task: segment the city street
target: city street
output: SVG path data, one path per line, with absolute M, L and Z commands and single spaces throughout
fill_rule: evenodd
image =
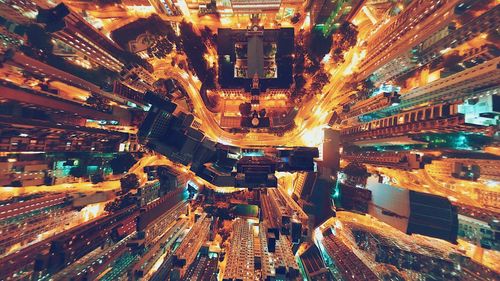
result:
M 309 101 L 301 106 L 295 120 L 297 127 L 293 130 L 288 132 L 282 137 L 267 133 L 232 134 L 220 128 L 215 114 L 209 111 L 206 107 L 199 93 L 201 82 L 190 73 L 176 67 L 172 67 L 171 64 L 158 62 L 155 66 L 155 75 L 160 78 L 173 78 L 177 80 L 187 92 L 194 106 L 194 113 L 198 119 L 202 120 L 202 129 L 208 137 L 219 142 L 243 147 L 262 146 L 318 146 L 322 140 L 322 129 L 332 109 L 346 99 L 346 96 L 339 96 L 342 88 L 346 80 L 344 75 L 337 75 L 343 73 L 348 68 L 355 68 L 351 63 L 345 63 L 336 68 L 330 69 L 333 79 L 324 88 L 323 94 Z M 346 61 L 350 61 L 350 59 L 357 51 L 357 49 L 352 49 L 346 55 Z
M 500 163 L 499 114 L 500 8 L 499 0 L 337 0 L 242 0 L 80 1 L 0 0 L 0 226 L 0 281 L 88 280 L 111 281 L 333 280 L 352 281 L 403 280 L 500 281 Z
M 113 180 L 111 181 L 107 181 L 96 184 L 92 184 L 91 182 L 67 183 L 56 185 L 52 185 L 48 186 L 44 185 L 38 186 L 10 187 L 0 187 L 0 200 L 5 200 L 15 196 L 19 196 L 40 193 L 94 193 L 100 191 L 115 191 L 119 190 L 120 186 L 120 180 Z

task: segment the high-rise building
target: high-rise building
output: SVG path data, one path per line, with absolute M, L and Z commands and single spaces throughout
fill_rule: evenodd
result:
M 454 14 L 449 12 L 458 1 L 445 1 L 437 0 L 427 1 L 421 0 L 419 1 L 413 1 L 399 14 L 391 19 L 380 27 L 372 36 L 367 49 L 367 55 L 361 63 L 359 67 L 359 78 L 363 79 L 369 75 L 380 66 L 398 56 L 400 52 L 390 52 L 397 47 L 403 51 L 407 50 L 424 40 L 450 22 Z M 438 24 L 434 21 L 434 15 L 440 16 L 440 20 Z
M 277 13 L 279 10 L 281 4 L 281 0 L 253 0 L 249 1 L 239 0 L 231 0 L 231 6 L 234 13 L 239 14 L 252 14 L 273 13 Z
M 205 281 L 340 280 L 500 280 L 496 258 L 500 249 L 500 163 L 499 36 L 500 6 L 498 0 L 133 0 L 112 1 L 90 0 L 1 0 L 0 5 L 0 241 L 0 280 L 201 280 Z
M 74 11 L 63 3 L 51 9 L 41 11 L 38 16 L 38 20 L 46 25 L 46 30 L 51 33 L 56 45 L 60 44 L 64 45 L 60 49 L 68 50 L 69 54 L 64 55 L 74 55 L 78 57 L 91 62 L 91 64 L 109 69 L 116 72 L 120 72 L 125 64 L 126 55 L 124 50 L 86 21 L 81 15 Z
M 253 280 L 257 279 L 262 280 L 278 279 L 297 280 L 299 271 L 296 261 L 291 249 L 291 242 L 283 235 L 277 237 L 267 231 L 267 227 L 262 224 L 253 224 L 242 219 L 236 219 L 233 224 L 233 236 L 227 259 L 227 263 L 224 272 L 223 280 Z
M 38 12 L 38 6 L 46 9 L 54 6 L 54 3 L 50 1 L 42 0 L 27 1 L 23 0 L 8 0 L 0 3 L 0 16 L 4 18 L 8 19 L 16 23 L 25 24 L 34 22 L 37 16 Z
M 183 242 L 179 246 L 176 251 L 174 258 L 174 264 L 178 270 L 174 270 L 171 275 L 174 280 L 178 278 L 175 276 L 183 277 L 185 274 L 190 264 L 193 262 L 202 246 L 208 239 L 210 228 L 211 223 L 211 219 L 206 217 L 206 214 L 203 214 L 197 221 L 186 237 L 184 237 Z
M 354 13 L 355 13 L 359 10 L 361 6 L 360 5 L 365 1 L 351 0 L 346 1 L 344 0 L 333 1 L 327 0 L 320 0 L 316 1 L 311 1 L 311 24 L 316 28 L 320 29 L 325 37 L 331 35 L 333 31 L 337 30 L 344 21 L 350 21 Z

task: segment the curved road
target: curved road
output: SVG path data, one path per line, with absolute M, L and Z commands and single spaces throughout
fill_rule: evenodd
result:
M 225 131 L 220 127 L 215 115 L 206 108 L 202 100 L 199 90 L 201 86 L 201 82 L 190 73 L 177 67 L 173 67 L 169 64 L 161 61 L 153 62 L 155 69 L 155 75 L 159 78 L 172 78 L 177 80 L 185 89 L 194 105 L 194 113 L 196 117 L 202 120 L 202 124 L 201 128 L 209 138 L 227 144 L 245 147 L 260 146 L 316 146 L 320 144 L 322 140 L 321 128 L 325 125 L 332 109 L 347 97 L 338 96 L 340 91 L 346 82 L 343 74 L 349 66 L 349 63 L 345 63 L 336 68 L 331 72 L 332 76 L 331 82 L 323 88 L 323 94 L 319 97 L 314 97 L 306 103 L 301 106 L 295 120 L 297 126 L 295 129 L 280 137 L 273 134 L 262 133 L 235 134 Z M 346 62 L 350 62 L 353 55 L 357 50 L 356 46 L 346 54 Z

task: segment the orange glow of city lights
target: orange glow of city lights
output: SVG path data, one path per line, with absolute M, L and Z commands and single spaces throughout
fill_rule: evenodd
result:
M 91 204 L 83 208 L 81 211 L 82 218 L 84 222 L 90 221 L 91 220 L 101 215 L 104 211 L 104 204 L 102 203 L 94 203 L 96 204 Z
M 314 128 L 308 129 L 305 130 L 301 137 L 301 139 L 304 145 L 310 147 L 317 147 L 321 145 L 323 141 L 324 135 L 323 126 L 319 126 Z
M 357 53 L 357 52 L 353 54 L 352 58 L 349 64 L 345 69 L 342 74 L 344 75 L 342 76 L 347 76 L 352 74 L 356 71 L 358 63 L 359 63 L 363 60 L 366 55 L 366 50 L 362 50 L 361 52 Z

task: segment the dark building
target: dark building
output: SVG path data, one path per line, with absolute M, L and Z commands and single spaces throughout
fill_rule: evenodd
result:
M 262 91 L 268 88 L 288 88 L 292 82 L 292 53 L 294 49 L 294 28 L 268 29 L 263 29 L 258 26 L 253 26 L 246 30 L 241 30 L 222 28 L 218 30 L 217 43 L 217 47 L 219 59 L 219 82 L 223 88 L 243 87 L 249 91 L 251 84 L 251 80 L 256 73 L 261 80 L 260 85 Z
M 291 239 L 292 243 L 294 243 L 299 244 L 301 240 L 302 236 L 302 225 L 299 221 L 293 220 L 292 219 L 291 226 Z
M 299 147 L 289 148 L 278 149 L 277 156 L 280 160 L 279 164 L 277 168 L 278 171 L 309 171 L 311 172 L 315 170 L 315 158 L 319 158 L 319 152 L 317 148 Z
M 458 217 L 457 208 L 446 198 L 434 195 L 422 193 L 420 192 L 410 191 L 410 214 L 407 232 L 409 234 L 416 233 L 446 240 L 452 243 L 456 243 L 458 227 Z
M 499 46 L 500 7 L 498 0 L 251 0 L 205 1 L 149 0 L 100 1 L 1 0 L 0 9 L 0 186 L 0 280 L 176 280 L 349 281 L 404 280 L 489 281 L 500 279 L 491 255 L 500 249 L 500 172 L 500 94 L 500 51 Z M 324 129 L 324 138 L 313 141 L 322 147 L 297 147 L 316 137 L 317 129 Z M 235 24 L 244 29 L 228 29 Z
M 169 157 L 174 160 L 186 165 L 192 162 L 197 152 L 201 154 L 201 159 L 204 159 L 203 155 L 207 149 L 199 149 L 205 138 L 204 134 L 198 130 L 188 125 L 190 124 L 189 119 L 193 120 L 191 116 L 184 114 L 178 116 L 172 115 L 177 105 L 151 92 L 147 92 L 145 97 L 147 101 L 153 104 L 153 105 L 141 126 L 138 135 L 141 140 L 152 148 Z M 208 150 L 213 146 L 210 142 L 205 142 L 205 148 L 208 147 Z
M 124 65 L 125 53 L 123 49 L 91 25 L 79 14 L 72 10 L 65 4 L 62 3 L 51 9 L 45 10 L 41 9 L 37 17 L 37 21 L 46 25 L 46 31 L 52 33 L 52 36 L 73 53 L 78 56 L 84 57 L 97 65 L 102 66 L 116 72 L 120 71 Z
M 304 269 L 305 274 L 309 280 L 315 280 L 319 281 L 323 280 L 325 281 L 330 280 L 334 280 L 334 278 L 325 264 L 322 258 L 319 250 L 316 245 L 313 244 L 299 256 Z
M 368 206 L 371 201 L 371 191 L 367 189 L 353 187 L 343 184 L 338 184 L 339 199 L 341 200 L 335 201 L 341 203 L 336 207 L 340 207 L 347 210 L 357 211 L 365 213 L 369 212 L 368 211 Z
M 340 131 L 329 128 L 324 130 L 323 154 L 323 165 L 330 168 L 333 171 L 339 171 L 340 153 Z
M 332 32 L 336 30 L 344 21 L 349 21 L 351 16 L 353 12 L 359 9 L 364 2 L 365 1 L 353 0 L 347 0 L 349 1 L 341 0 L 320 0 L 316 1 L 312 1 L 311 8 L 311 19 L 312 25 L 316 28 L 320 29 L 325 36 L 330 36 Z
M 277 180 L 274 174 L 276 170 L 276 163 L 272 159 L 264 157 L 257 157 L 245 156 L 238 161 L 236 165 L 236 186 L 241 187 L 277 187 Z

